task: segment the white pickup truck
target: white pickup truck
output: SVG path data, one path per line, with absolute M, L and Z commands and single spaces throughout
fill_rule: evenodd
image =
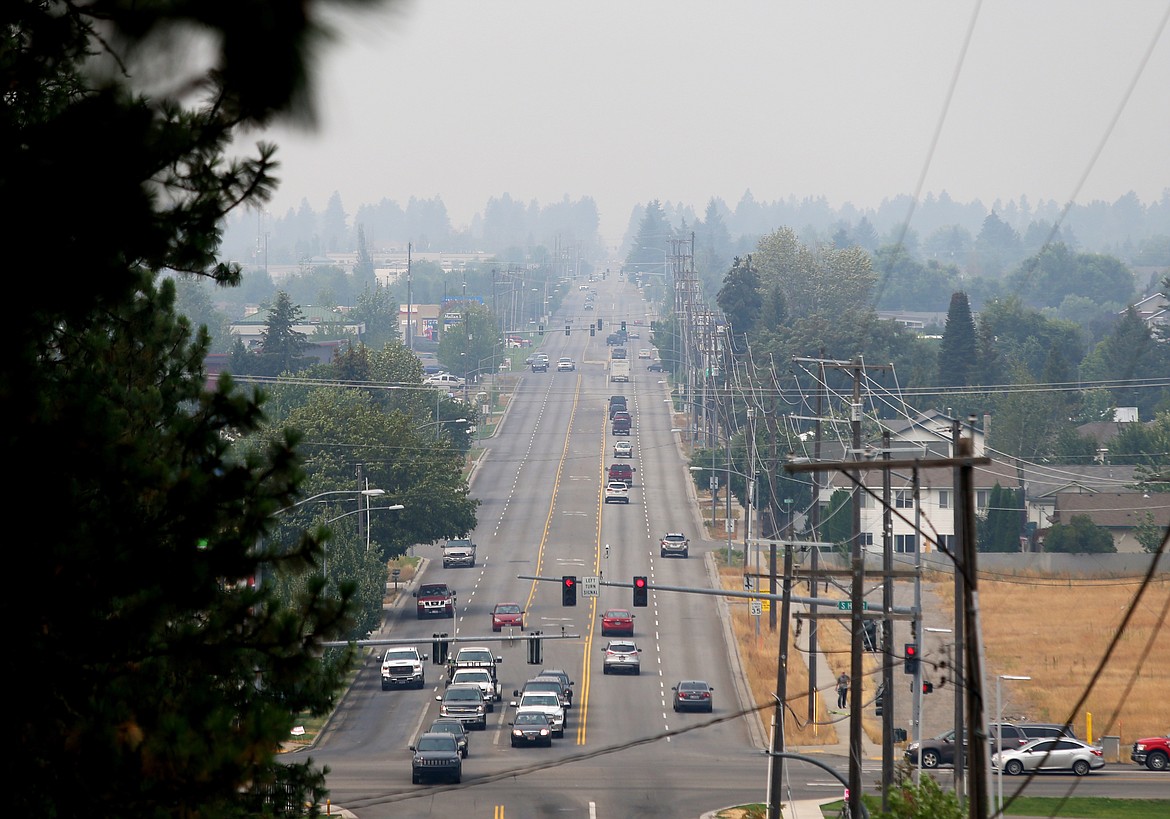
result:
M 460 668 L 455 671 L 450 680 L 449 685 L 468 684 L 477 685 L 483 693 L 489 713 L 494 710 L 494 703 L 501 701 L 502 697 L 500 684 L 492 672 L 485 668 Z
M 419 689 L 425 687 L 425 672 L 423 664 L 428 655 L 422 654 L 413 645 L 404 647 L 391 647 L 385 653 L 381 667 L 382 690 L 388 690 L 392 688 L 409 686 Z
M 446 542 L 443 552 L 443 568 L 464 567 L 474 567 L 476 560 L 476 545 L 470 539 L 453 539 Z

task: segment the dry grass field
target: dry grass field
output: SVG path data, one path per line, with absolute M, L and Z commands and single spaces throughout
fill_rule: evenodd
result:
M 1105 735 L 1121 736 L 1122 749 L 1139 737 L 1165 733 L 1170 727 L 1170 706 L 1166 698 L 1166 682 L 1170 675 L 1170 628 L 1166 618 L 1170 607 L 1170 577 L 1163 576 L 1148 587 L 1083 707 L 1072 711 L 1089 684 L 1141 583 L 1125 579 L 1064 579 L 1029 576 L 980 580 L 980 602 L 991 706 L 993 710 L 995 674 L 1025 675 L 1033 680 L 1007 683 L 1012 689 L 1004 692 L 1005 716 L 1036 721 L 1072 722 L 1079 736 L 1086 736 L 1086 715 L 1091 712 L 1093 740 Z
M 765 726 L 771 725 L 771 711 L 775 701 L 772 694 L 776 689 L 776 678 L 778 654 L 776 636 L 768 633 L 767 614 L 760 618 L 751 617 L 747 600 L 735 599 L 729 601 L 729 608 L 744 670 L 752 692 L 753 700 L 757 705 L 768 709 L 763 720 Z M 823 698 L 818 698 L 815 724 L 807 724 L 807 699 L 808 673 L 806 659 L 790 640 L 788 668 L 788 702 L 792 712 L 786 712 L 785 735 L 788 745 L 807 745 L 830 744 L 837 742 L 838 738 Z M 721 579 L 725 589 L 740 589 L 742 571 L 738 568 L 721 567 Z M 760 638 L 756 636 L 756 619 L 761 621 Z M 830 681 L 818 682 L 822 686 Z

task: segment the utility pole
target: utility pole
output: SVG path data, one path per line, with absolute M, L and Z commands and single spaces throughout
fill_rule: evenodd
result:
M 887 469 L 882 471 L 883 491 L 883 609 L 885 613 L 882 623 L 882 800 L 882 813 L 889 811 L 888 790 L 893 781 L 894 751 L 893 735 L 894 721 L 893 672 L 893 622 L 890 617 L 893 607 L 893 559 L 891 493 L 891 471 Z M 888 462 L 891 458 L 890 447 L 891 435 L 886 429 L 882 435 L 883 459 Z
M 409 351 L 413 352 L 414 322 L 412 304 L 412 243 L 408 243 L 407 274 L 407 346 Z
M 767 819 L 781 819 L 780 809 L 784 778 L 783 774 L 784 760 L 781 754 L 786 751 L 784 724 L 785 711 L 787 707 L 787 668 L 789 644 L 789 630 L 793 566 L 792 543 L 784 543 L 784 569 L 782 583 L 783 593 L 781 609 L 781 624 L 777 672 L 776 708 L 774 714 L 770 761 Z M 775 544 L 771 547 L 773 574 L 775 565 Z M 789 522 L 787 541 L 792 539 L 792 528 Z M 775 609 L 774 602 L 769 608 Z
M 961 806 L 965 798 L 966 790 L 964 784 L 966 761 L 965 701 L 964 654 L 965 593 L 963 580 L 965 569 L 963 544 L 965 539 L 963 505 L 959 495 L 961 482 L 960 470 L 957 465 L 953 470 L 953 482 L 955 499 L 954 522 L 955 537 L 951 547 L 954 570 L 954 652 L 952 673 L 954 678 L 954 726 L 955 734 L 954 791 Z M 958 419 L 952 419 L 952 456 L 958 457 L 961 439 L 961 426 Z
M 809 724 L 816 721 L 817 678 L 815 657 L 818 649 L 817 643 L 819 620 L 814 618 L 809 621 L 809 654 L 808 671 L 809 683 L 807 699 Z M 819 462 L 821 458 L 822 430 L 821 422 L 825 384 L 825 368 L 823 361 L 818 364 L 819 370 L 819 377 L 816 395 L 815 420 L 814 461 Z M 820 472 L 811 473 L 813 502 L 811 506 L 812 524 L 812 539 L 817 542 L 821 541 L 820 530 Z M 810 574 L 809 591 L 810 597 L 817 598 L 819 562 L 819 547 L 813 549 L 810 558 Z M 825 352 L 822 348 L 822 359 Z
M 988 788 L 989 750 L 986 709 L 983 694 L 981 649 L 978 630 L 979 604 L 977 584 L 977 558 L 973 477 L 974 467 L 967 461 L 959 467 L 961 499 L 960 506 L 964 519 L 962 550 L 964 555 L 964 632 L 966 648 L 966 715 L 970 734 L 969 753 L 970 761 L 969 816 L 973 819 L 987 819 L 989 798 Z M 974 454 L 973 437 L 960 439 L 959 457 L 970 459 Z

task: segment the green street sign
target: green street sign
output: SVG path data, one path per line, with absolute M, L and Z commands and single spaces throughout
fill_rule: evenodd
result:
M 852 611 L 852 601 L 848 600 L 842 600 L 837 602 L 837 609 L 841 611 Z M 867 601 L 862 601 L 862 610 L 868 610 L 869 606 Z

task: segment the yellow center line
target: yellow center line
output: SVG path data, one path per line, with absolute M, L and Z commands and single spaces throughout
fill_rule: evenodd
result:
M 583 688 L 581 700 L 578 705 L 577 745 L 584 745 L 586 740 L 588 702 L 590 689 L 592 650 L 597 618 L 597 598 L 590 598 L 590 614 L 583 652 Z M 595 575 L 600 575 L 602 527 L 602 517 L 604 509 L 606 434 L 606 419 L 607 411 L 603 418 L 601 428 L 601 447 L 599 455 L 601 478 L 597 502 L 598 507 L 595 545 L 593 559 L 593 570 Z

